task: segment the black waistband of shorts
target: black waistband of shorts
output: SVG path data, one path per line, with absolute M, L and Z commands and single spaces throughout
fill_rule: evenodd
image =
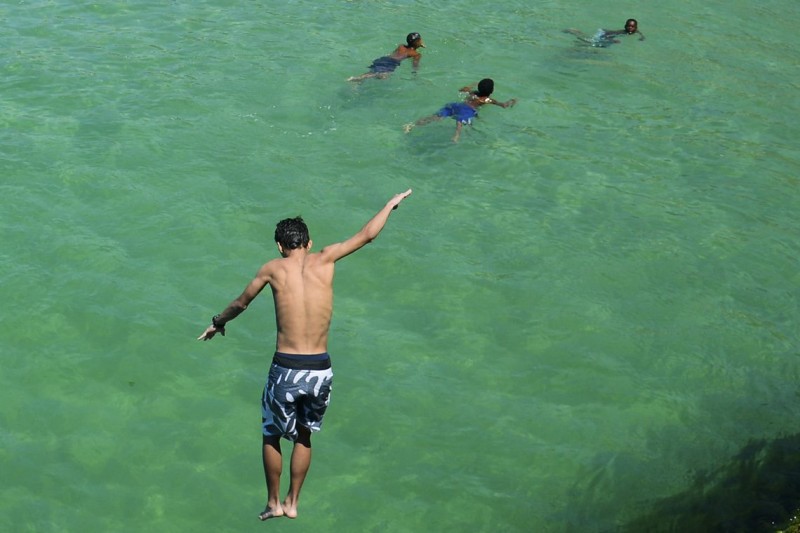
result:
M 328 353 L 307 355 L 303 354 L 288 354 L 280 352 L 275 352 L 273 359 L 273 363 L 285 368 L 303 370 L 323 370 L 331 368 L 331 360 Z

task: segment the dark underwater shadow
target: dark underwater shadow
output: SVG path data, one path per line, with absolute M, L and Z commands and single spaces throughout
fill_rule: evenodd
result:
M 690 488 L 683 492 L 655 503 L 651 511 L 618 528 L 623 533 L 659 532 L 692 533 L 749 533 L 774 532 L 789 522 L 800 506 L 800 433 L 770 441 L 759 440 L 749 442 L 728 464 L 713 472 L 698 475 Z

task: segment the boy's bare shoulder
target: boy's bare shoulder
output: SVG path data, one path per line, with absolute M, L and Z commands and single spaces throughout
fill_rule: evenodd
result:
M 401 44 L 400 43 L 392 54 L 392 56 L 398 59 L 411 58 L 421 57 L 421 55 L 415 48 L 411 47 Z

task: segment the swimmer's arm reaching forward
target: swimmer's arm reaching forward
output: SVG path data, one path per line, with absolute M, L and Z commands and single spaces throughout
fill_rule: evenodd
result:
M 637 29 L 637 30 L 631 33 L 623 29 L 624 30 L 602 30 L 604 35 L 608 37 L 622 35 L 633 35 L 637 34 L 641 37 L 637 40 L 641 41 L 645 40 L 643 33 Z M 614 42 L 619 43 L 620 41 L 615 39 Z
M 505 108 L 509 107 L 513 107 L 517 102 L 517 99 L 513 98 L 505 102 L 500 102 L 491 98 L 487 98 L 487 102 L 485 103 L 488 103 L 499 106 Z
M 517 99 L 511 99 L 505 102 L 499 101 L 488 96 L 479 96 L 472 94 L 467 98 L 467 103 L 476 107 L 481 105 L 490 104 L 499 106 L 505 108 L 514 106 L 517 102 Z
M 412 66 L 412 72 L 415 73 L 418 71 L 419 66 L 421 58 L 421 54 L 417 53 L 416 51 L 414 57 L 413 55 Z

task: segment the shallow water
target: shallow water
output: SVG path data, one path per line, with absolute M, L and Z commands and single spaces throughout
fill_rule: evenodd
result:
M 508 2 L 494 9 L 468 2 L 243 2 L 110 2 L 88 5 L 47 0 L 3 6 L 1 119 L 3 334 L 0 410 L 1 529 L 12 531 L 227 531 L 296 527 L 328 531 L 613 531 L 647 523 L 650 530 L 678 530 L 661 516 L 667 501 L 697 496 L 681 513 L 714 517 L 720 510 L 702 496 L 733 477 L 743 487 L 727 501 L 756 499 L 738 467 L 754 444 L 797 443 L 799 285 L 797 43 L 789 1 L 683 4 Z M 314 439 L 315 460 L 303 491 L 300 519 L 256 522 L 264 503 L 258 404 L 274 341 L 271 298 L 261 298 L 230 327 L 227 338 L 195 342 L 212 315 L 238 294 L 262 262 L 277 256 L 270 239 L 277 219 L 303 214 L 317 247 L 351 236 L 396 191 L 415 189 L 375 243 L 339 264 L 331 341 L 337 384 L 324 430 Z M 402 125 L 457 99 L 457 88 L 488 76 L 496 80 L 497 99 L 519 98 L 515 108 L 487 108 L 454 145 L 452 120 L 402 133 Z M 414 30 L 428 45 L 417 75 L 404 63 L 389 80 L 346 83 Z M 630 15 L 638 18 L 645 42 L 629 38 L 605 50 L 580 46 L 561 28 L 619 27 Z

